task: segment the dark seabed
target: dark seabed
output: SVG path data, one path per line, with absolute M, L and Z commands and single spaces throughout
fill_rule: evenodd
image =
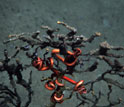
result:
M 102 36 L 96 39 L 83 50 L 82 47 L 82 53 L 98 48 L 101 42 L 106 41 L 110 44 L 114 46 L 124 46 L 124 0 L 0 0 L 0 55 L 1 55 L 0 59 L 4 58 L 3 51 L 6 48 L 11 56 L 15 51 L 14 47 L 18 45 L 19 46 L 23 45 L 23 42 L 19 41 L 12 42 L 8 44 L 3 44 L 3 40 L 8 40 L 8 35 L 13 34 L 18 34 L 24 32 L 30 32 L 28 33 L 34 32 L 38 30 L 41 31 L 40 36 L 43 36 L 46 32 L 39 27 L 42 25 L 47 25 L 53 28 L 60 28 L 60 33 L 67 33 L 68 31 L 62 26 L 55 23 L 58 21 L 62 21 L 77 29 L 77 35 L 83 35 L 89 37 L 96 32 L 101 32 Z M 52 73 L 48 72 L 37 71 L 35 68 L 31 67 L 29 69 L 22 72 L 23 77 L 27 82 L 30 74 L 30 70 L 32 70 L 32 85 L 31 85 L 33 92 L 32 101 L 28 107 L 45 107 L 45 105 L 49 103 L 49 100 L 52 93 L 51 91 L 45 89 L 44 84 L 46 83 L 40 81 L 42 76 L 48 77 Z M 111 68 L 103 61 L 96 60 L 99 62 L 98 70 L 97 68 L 94 72 L 89 73 L 85 72 L 80 74 L 76 73 L 74 77 L 69 76 L 77 81 L 82 79 L 86 82 L 91 80 L 95 80 L 99 76 L 105 71 Z M 99 101 L 98 106 L 105 106 L 109 104 L 107 100 L 107 94 L 109 91 L 107 85 L 104 81 L 100 81 L 94 85 L 94 92 L 98 97 L 98 92 L 101 91 L 103 96 Z M 124 87 L 123 90 L 113 85 L 112 89 L 113 89 L 111 96 L 111 101 L 118 101 L 118 97 L 122 99 L 122 103 L 113 107 L 124 107 Z M 65 101 L 61 104 L 57 104 L 56 107 L 77 107 L 82 101 L 76 98 L 76 92 L 73 96 L 70 100 Z M 17 90 L 20 96 L 22 101 L 22 106 L 26 102 L 28 94 L 25 88 L 17 84 Z M 7 72 L 0 72 L 0 84 L 5 84 L 11 89 L 13 88 L 10 84 L 9 79 Z M 17 57 L 21 62 L 26 64 L 30 63 L 30 60 L 27 60 L 25 56 L 23 50 Z M 107 77 L 119 82 L 123 84 L 124 78 L 120 78 L 119 76 L 111 75 L 107 75 Z M 80 68 L 83 70 L 93 63 L 95 59 L 93 58 L 91 61 L 86 63 L 84 67 Z M 90 102 L 89 106 L 86 104 L 78 107 L 92 107 Z M 124 65 L 123 57 L 119 61 Z M 116 53 L 123 54 L 124 51 L 116 52 Z M 67 91 L 64 92 L 65 96 L 69 94 Z M 10 104 L 8 103 L 9 107 L 15 107 Z M 85 96 L 90 97 L 88 94 Z M 42 52 L 38 53 L 42 55 Z M 7 105 L 2 107 L 8 107 Z M 16 80 L 16 77 L 13 78 Z M 95 99 L 94 97 L 91 98 Z M 97 106 L 92 106 L 95 107 Z

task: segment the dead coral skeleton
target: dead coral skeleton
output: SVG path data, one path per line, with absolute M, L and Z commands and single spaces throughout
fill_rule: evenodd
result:
M 93 107 L 106 107 L 115 106 L 123 103 L 124 102 L 120 99 L 122 98 L 116 98 L 119 100 L 115 101 L 112 101 L 110 96 L 114 93 L 111 92 L 114 90 L 113 86 L 115 86 L 123 90 L 124 89 L 124 85 L 115 80 L 111 78 L 106 77 L 107 74 L 112 75 L 110 76 L 114 75 L 118 76 L 123 79 L 124 75 L 124 65 L 119 62 L 119 59 L 123 59 L 124 55 L 116 54 L 112 53 L 115 51 L 117 52 L 119 51 L 123 51 L 124 47 L 118 46 L 114 46 L 110 45 L 107 41 L 100 43 L 99 48 L 86 53 L 82 53 L 80 57 L 75 64 L 75 65 L 70 67 L 68 66 L 67 65 L 65 69 L 61 67 L 60 61 L 56 57 L 56 55 L 51 56 L 55 59 L 54 68 L 61 72 L 59 76 L 66 74 L 66 75 L 70 74 L 75 77 L 74 73 L 82 73 L 87 72 L 91 73 L 96 71 L 100 64 L 99 61 L 102 61 L 108 64 L 109 68 L 103 72 L 94 80 L 89 81 L 85 81 L 84 85 L 86 86 L 87 90 L 87 94 L 85 95 L 76 93 L 77 100 L 81 101 L 82 102 L 76 106 L 78 107 L 81 105 L 87 105 Z M 37 31 L 32 33 L 23 33 L 19 34 L 9 35 L 9 40 L 2 42 L 6 44 L 10 42 L 19 40 L 25 43 L 27 45 L 23 46 L 16 46 L 16 50 L 15 54 L 11 57 L 8 57 L 7 53 L 4 53 L 5 59 L 6 60 L 1 61 L 0 64 L 0 70 L 2 71 L 6 70 L 8 73 L 8 71 L 4 65 L 6 64 L 6 66 L 11 59 L 11 58 L 15 58 L 19 53 L 21 51 L 25 51 L 26 55 L 29 59 L 34 60 L 38 58 L 38 52 L 44 50 L 42 49 L 46 49 L 46 51 L 43 55 L 42 61 L 43 60 L 48 65 L 47 56 L 49 56 L 49 50 L 51 50 L 47 48 L 55 48 L 60 50 L 60 55 L 64 56 L 64 58 L 66 58 L 68 54 L 68 49 L 72 49 L 73 52 L 77 48 L 83 48 L 83 49 L 87 48 L 87 43 L 91 44 L 92 45 L 93 40 L 97 37 L 101 37 L 101 33 L 97 32 L 92 35 L 90 36 L 92 37 L 87 38 L 83 35 L 76 35 L 77 31 L 74 27 L 72 27 L 65 23 L 60 21 L 56 22 L 61 25 L 62 25 L 69 30 L 69 33 L 65 34 L 60 34 L 58 33 L 60 29 L 52 29 L 51 27 L 47 26 L 41 26 L 42 29 L 46 30 L 47 35 L 43 36 L 44 37 L 39 36 L 41 31 Z M 46 106 L 51 107 L 55 107 L 57 103 L 61 104 L 64 100 L 71 99 L 71 98 L 74 93 L 73 87 L 68 87 L 64 86 L 64 87 L 57 86 L 57 88 L 55 88 L 55 92 L 51 95 L 51 99 L 52 99 L 51 103 Z M 108 93 L 106 94 L 106 98 L 108 103 L 104 106 L 100 105 L 99 104 L 100 99 L 104 96 L 104 92 L 100 91 L 96 93 L 95 90 L 95 84 L 100 82 L 103 81 L 107 84 L 108 88 Z M 69 97 L 57 102 L 56 103 L 55 98 L 53 102 L 53 95 L 57 93 L 63 95 L 64 90 L 70 90 L 71 92 L 70 96 Z M 88 62 L 92 61 L 91 58 L 95 58 L 95 63 L 94 61 L 92 65 L 89 65 L 85 70 L 80 67 L 85 66 L 86 61 L 87 62 Z M 43 77 L 41 81 L 46 81 L 53 80 L 53 78 L 49 77 Z M 31 100 L 31 93 L 29 93 L 29 100 L 27 104 L 26 103 L 26 107 L 30 104 Z M 21 64 L 17 62 L 18 69 L 22 70 L 23 66 L 21 69 L 22 64 Z M 29 90 L 31 86 L 26 86 L 21 83 L 19 83 Z M 28 67 L 32 66 L 32 61 L 28 66 L 24 66 L 28 68 Z M 17 73 L 16 75 L 18 79 L 19 80 L 20 80 L 21 74 L 21 72 L 19 78 Z M 17 97 L 19 103 L 20 105 L 21 101 L 19 97 Z M 2 103 L 6 102 L 6 99 L 10 99 L 6 97 Z M 79 65 L 80 69 L 75 68 Z M 12 78 L 10 75 L 14 75 L 11 73 L 8 75 Z M 11 100 L 9 101 L 14 105 L 15 105 Z M 33 53 L 30 52 L 30 50 L 33 50 Z M 115 59 L 114 60 L 114 61 L 110 59 L 111 58 Z M 92 97 L 88 97 L 89 94 Z M 84 57 L 88 59 L 85 60 Z

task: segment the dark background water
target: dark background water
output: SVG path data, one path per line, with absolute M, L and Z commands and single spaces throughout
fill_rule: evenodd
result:
M 87 37 L 91 36 L 94 32 L 98 32 L 97 31 L 102 33 L 102 37 L 95 40 L 92 45 L 89 46 L 88 50 L 98 47 L 99 42 L 104 41 L 108 41 L 110 44 L 118 46 L 124 46 L 124 12 L 124 0 L 0 0 L 0 50 L 1 59 L 3 56 L 3 48 L 7 48 L 11 55 L 11 49 L 17 44 L 13 43 L 8 45 L 3 45 L 3 40 L 7 40 L 9 34 L 19 33 L 24 32 L 36 32 L 34 31 L 39 30 L 41 31 L 41 35 L 45 33 L 40 28 L 41 25 L 47 25 L 52 27 L 55 28 L 59 27 L 60 28 L 62 33 L 66 33 L 66 29 L 61 26 L 57 25 L 57 20 L 63 21 L 74 27 L 78 29 L 78 35 L 84 34 Z M 32 87 L 34 91 L 34 95 L 30 107 L 44 107 L 44 106 L 48 101 L 51 94 L 51 92 L 47 91 L 43 86 L 44 83 L 39 82 L 42 75 L 49 75 L 49 73 L 45 73 L 37 72 L 34 68 L 33 77 L 33 82 Z M 107 65 L 103 64 L 99 67 L 98 73 L 87 74 L 83 74 L 79 76 L 77 73 L 74 80 L 77 80 L 81 79 L 88 80 L 90 76 L 91 80 L 96 78 L 100 73 L 101 72 L 103 72 Z M 66 101 L 62 104 L 61 105 L 57 105 L 57 107 L 75 107 L 81 101 L 79 101 L 74 97 L 70 100 Z M 111 99 L 116 100 L 118 95 L 124 98 L 124 91 L 121 90 L 117 88 L 113 93 L 113 98 Z M 0 76 L 1 76 L 0 81 L 4 83 L 9 85 L 9 81 L 6 73 L 1 73 Z M 22 99 L 26 97 L 25 96 L 23 92 L 24 91 L 23 87 L 18 86 L 19 88 L 19 92 L 22 97 Z M 27 80 L 29 76 L 29 72 L 24 70 L 23 75 L 26 80 Z M 104 105 L 105 103 L 105 99 L 104 97 L 102 101 L 101 99 L 100 105 Z M 27 62 L 23 57 L 24 56 L 18 56 L 22 61 Z M 96 91 L 98 88 L 103 89 L 104 85 L 102 86 L 97 85 Z M 123 83 L 118 77 L 113 77 L 114 79 L 119 80 Z M 122 107 L 122 105 L 121 105 L 117 107 Z

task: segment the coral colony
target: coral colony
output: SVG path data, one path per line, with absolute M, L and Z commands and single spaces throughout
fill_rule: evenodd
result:
M 119 46 L 118 47 L 109 45 L 106 41 L 101 43 L 100 44 L 98 49 L 91 50 L 91 51 L 86 53 L 82 52 L 81 48 L 87 48 L 87 43 L 92 44 L 92 42 L 96 37 L 100 37 L 101 33 L 97 32 L 87 39 L 85 36 L 81 35 L 80 36 L 76 35 L 77 31 L 75 28 L 70 26 L 63 22 L 59 21 L 57 23 L 67 28 L 70 32 L 66 34 L 59 34 L 59 29 L 53 29 L 48 26 L 41 26 L 41 28 L 46 30 L 47 35 L 39 37 L 40 31 L 37 31 L 33 33 L 23 33 L 19 34 L 9 35 L 9 40 L 3 42 L 5 45 L 13 41 L 20 40 L 27 45 L 21 46 L 15 46 L 15 53 L 10 57 L 7 49 L 4 49 L 4 54 L 5 58 L 0 61 L 0 72 L 6 71 L 9 77 L 10 83 L 13 89 L 9 89 L 9 87 L 1 83 L 0 86 L 0 98 L 3 100 L 0 100 L 0 105 L 3 106 L 9 107 L 9 103 L 10 104 L 16 107 L 28 107 L 32 101 L 33 91 L 31 87 L 32 81 L 32 70 L 30 73 L 29 81 L 24 80 L 22 75 L 22 71 L 30 68 L 28 67 L 34 67 L 37 71 L 51 72 L 49 77 L 42 77 L 41 82 L 46 81 L 45 88 L 53 92 L 51 96 L 49 96 L 50 100 L 50 104 L 46 104 L 47 107 L 54 107 L 58 104 L 62 104 L 66 100 L 70 99 L 76 91 L 76 98 L 81 102 L 76 106 L 78 107 L 81 105 L 89 105 L 92 107 L 96 107 L 103 106 L 98 103 L 103 95 L 104 96 L 103 92 L 99 91 L 96 95 L 95 91 L 94 84 L 103 81 L 107 84 L 108 88 L 107 96 L 106 98 L 108 103 L 104 107 L 111 107 L 117 105 L 123 104 L 123 100 L 119 97 L 117 101 L 112 101 L 110 96 L 113 94 L 112 91 L 115 90 L 111 87 L 115 86 L 121 89 L 124 89 L 124 85 L 115 80 L 111 78 L 106 77 L 107 74 L 116 75 L 123 79 L 124 75 L 124 66 L 118 59 L 124 58 L 124 55 L 120 55 L 114 54 L 114 50 L 117 52 L 124 49 L 123 47 Z M 99 61 L 103 61 L 109 65 L 108 70 L 100 73 L 102 74 L 95 79 L 96 80 L 90 81 L 85 81 L 80 78 L 77 78 L 80 80 L 76 81 L 73 79 L 76 73 L 93 72 L 98 69 Z M 20 96 L 17 91 L 16 84 L 22 85 L 28 92 L 27 101 L 25 104 L 22 101 Z M 32 61 L 29 65 L 25 65 L 18 59 L 18 55 L 21 50 L 26 57 Z M 89 62 L 92 58 L 96 59 L 94 63 L 90 65 L 85 69 L 82 67 L 85 66 L 85 62 Z M 70 95 L 67 97 L 64 96 L 64 91 L 66 90 L 70 91 Z M 41 58 L 37 52 L 42 51 L 42 56 Z M 69 83 L 72 87 L 66 86 L 65 81 Z M 16 62 L 12 64 L 9 63 L 12 59 Z M 13 74 L 17 77 L 17 81 L 13 78 Z M 92 97 L 88 97 L 89 93 Z M 111 53 L 108 51 L 113 50 Z M 77 69 L 76 66 L 80 66 Z M 69 78 L 70 75 L 73 78 Z M 64 67 L 61 66 L 63 63 Z

